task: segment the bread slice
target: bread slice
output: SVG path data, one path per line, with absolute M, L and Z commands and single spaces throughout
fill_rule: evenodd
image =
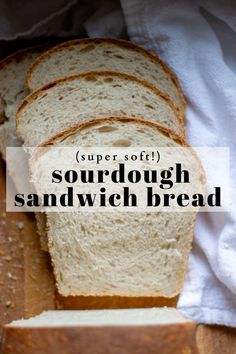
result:
M 156 55 L 128 41 L 111 39 L 80 39 L 70 41 L 57 46 L 53 48 L 38 58 L 30 68 L 26 78 L 26 83 L 32 92 L 33 91 L 54 80 L 82 72 L 87 71 L 100 71 L 107 70 L 121 72 L 133 75 L 152 84 L 167 95 L 173 102 L 183 118 L 185 110 L 185 102 L 183 94 L 177 79 L 167 66 Z
M 4 327 L 3 347 L 2 354 L 14 353 L 17 354 L 30 354 L 34 353 L 41 354 L 55 354 L 59 353 L 74 354 L 105 354 L 134 354 L 139 353 L 152 354 L 156 353 L 167 354 L 197 354 L 198 352 L 195 339 L 196 329 L 195 323 L 183 317 L 178 310 L 171 308 L 151 308 L 153 309 L 112 310 L 68 311 L 51 311 L 45 312 L 38 316 L 27 320 L 21 320 L 15 321 Z
M 62 130 L 73 125 L 87 120 L 92 117 L 97 118 L 105 117 L 111 115 L 123 115 L 141 117 L 145 117 L 150 120 L 158 123 L 165 127 L 172 129 L 177 134 L 184 138 L 184 129 L 172 104 L 162 93 L 145 82 L 137 79 L 135 77 L 113 72 L 90 72 L 57 81 L 33 93 L 24 100 L 17 112 L 17 130 L 18 134 L 24 141 L 25 146 L 37 146 L 46 141 L 49 137 Z
M 195 218 L 195 213 L 191 212 L 151 213 L 146 212 L 118 213 L 92 213 L 87 212 L 73 213 L 55 213 L 49 212 L 47 216 L 49 250 L 51 255 L 59 293 L 64 296 L 147 296 L 173 297 L 180 293 L 182 287 L 187 264 L 188 255 L 192 241 Z M 178 147 L 182 146 L 174 134 L 153 123 L 133 118 L 115 117 L 114 118 L 100 119 L 81 124 L 60 133 L 48 141 L 45 145 L 64 146 L 96 146 L 100 147 L 121 146 L 123 141 L 128 142 L 130 147 L 152 147 Z M 200 164 L 190 152 L 188 158 L 196 164 L 195 177 L 201 180 L 202 176 Z
M 38 46 L 36 47 L 28 48 L 17 52 L 0 61 L 0 133 L 0 151 L 4 159 L 6 159 L 6 146 L 20 146 L 21 142 L 16 137 L 15 114 L 23 98 L 25 98 L 29 91 L 25 86 L 24 83 L 26 73 L 29 67 L 36 58 L 46 47 Z

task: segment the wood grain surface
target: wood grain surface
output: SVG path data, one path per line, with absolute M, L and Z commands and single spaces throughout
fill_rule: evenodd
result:
M 13 213 L 6 213 L 6 206 L 5 199 L 6 193 L 5 170 L 5 165 L 0 158 L 0 326 L 13 320 L 38 314 L 44 310 L 55 308 L 54 294 L 55 292 L 54 281 L 49 256 L 40 249 L 39 242 L 36 232 L 34 215 L 31 213 L 23 213 L 19 212 Z
M 4 324 L 23 317 L 28 317 L 39 313 L 43 310 L 54 308 L 54 286 L 52 272 L 48 255 L 44 252 L 40 250 L 39 241 L 36 233 L 34 216 L 29 213 L 6 213 L 5 206 L 5 165 L 0 158 L 0 328 Z M 236 329 L 218 326 L 211 326 L 199 325 L 197 329 L 197 335 L 196 337 L 200 354 L 236 354 Z M 68 308 L 73 308 L 73 301 L 65 301 Z M 88 302 L 84 306 L 88 308 Z M 27 273 L 24 269 L 28 269 Z
M 236 328 L 232 328 L 220 326 L 213 326 L 199 325 L 197 331 L 197 341 L 199 350 L 199 354 L 236 354 Z

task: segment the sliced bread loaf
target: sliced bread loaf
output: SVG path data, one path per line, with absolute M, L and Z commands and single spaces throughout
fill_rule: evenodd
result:
M 159 123 L 164 127 L 172 129 L 175 133 L 184 138 L 184 129 L 173 106 L 169 100 L 159 91 L 145 82 L 128 75 L 111 72 L 90 72 L 57 81 L 33 93 L 24 100 L 17 112 L 17 130 L 18 134 L 24 141 L 25 146 L 37 146 L 46 141 L 49 137 L 62 130 L 73 125 L 87 120 L 92 117 L 95 118 L 105 117 L 111 115 L 121 115 L 134 116 L 147 119 Z
M 5 160 L 5 152 L 6 146 L 18 146 L 22 144 L 16 137 L 15 114 L 23 98 L 28 94 L 28 89 L 24 86 L 25 75 L 29 67 L 35 59 L 45 48 L 39 46 L 37 47 L 28 48 L 17 52 L 11 55 L 0 62 L 0 133 L 0 151 Z
M 81 39 L 67 42 L 57 46 L 47 52 L 38 58 L 31 67 L 26 78 L 26 83 L 32 92 L 46 84 L 60 78 L 86 71 L 96 71 L 108 70 L 126 73 L 135 76 L 152 84 L 166 94 L 172 101 L 182 116 L 184 116 L 185 108 L 185 102 L 182 91 L 175 76 L 166 65 L 154 54 L 128 41 L 111 39 Z
M 194 354 L 198 353 L 195 340 L 196 328 L 195 323 L 183 317 L 179 311 L 173 308 L 154 308 L 150 309 L 79 311 L 49 311 L 30 319 L 14 321 L 3 328 L 4 332 L 2 354 L 14 353 L 17 354 L 30 354 L 34 353 L 41 354 L 55 354 L 59 353 L 72 354 L 105 354 L 136 354 L 141 353 L 152 354 L 156 353 L 167 354 L 185 354 L 189 353 Z
M 156 296 L 173 297 L 181 292 L 192 238 L 195 219 L 195 213 L 191 212 L 151 213 L 146 212 L 114 213 L 92 213 L 87 212 L 73 213 L 50 213 L 47 216 L 49 250 L 51 255 L 59 293 L 64 296 L 76 295 L 107 296 Z M 122 146 L 122 141 L 129 142 L 129 147 L 153 147 L 178 147 L 182 146 L 174 134 L 153 123 L 133 118 L 115 118 L 99 119 L 75 126 L 49 140 L 45 145 L 64 146 L 96 146 L 101 147 Z M 187 158 L 196 162 L 195 178 L 201 180 L 202 175 L 200 166 L 194 155 L 190 152 Z

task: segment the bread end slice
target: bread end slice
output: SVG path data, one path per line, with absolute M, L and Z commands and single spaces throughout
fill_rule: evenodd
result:
M 7 354 L 11 353 L 20 354 L 30 354 L 34 353 L 41 354 L 55 354 L 59 353 L 74 354 L 74 353 L 81 354 L 118 354 L 122 353 L 129 354 L 136 354 L 143 353 L 152 354 L 156 353 L 167 354 L 198 354 L 195 338 L 195 332 L 196 328 L 195 323 L 184 318 L 177 309 L 165 308 L 154 308 L 150 309 L 117 310 L 83 311 L 49 311 L 28 320 L 15 321 L 4 327 L 3 347 L 2 354 Z

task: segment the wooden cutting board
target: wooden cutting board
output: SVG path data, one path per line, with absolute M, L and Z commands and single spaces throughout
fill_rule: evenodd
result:
M 5 178 L 5 165 L 0 158 L 0 290 L 0 325 L 4 324 L 16 319 L 33 316 L 47 309 L 54 309 L 54 295 L 55 291 L 54 282 L 50 261 L 48 254 L 40 250 L 39 243 L 35 228 L 35 221 L 33 213 L 6 213 L 5 200 L 6 189 Z
M 29 317 L 37 314 L 45 310 L 55 308 L 55 286 L 49 257 L 47 253 L 41 251 L 36 230 L 34 215 L 30 213 L 6 213 L 5 209 L 5 165 L 0 158 L 0 328 L 4 324 L 23 317 Z M 209 326 L 199 325 L 197 331 L 197 340 L 200 354 L 236 354 L 236 329 L 232 329 L 218 326 Z M 99 303 L 93 298 L 80 300 L 80 309 L 85 308 L 97 308 L 102 307 L 108 301 L 104 299 Z M 72 309 L 78 306 L 78 301 L 75 302 L 72 298 L 65 299 L 57 297 L 58 307 L 63 308 Z M 114 306 L 121 307 L 119 301 L 115 299 L 110 307 Z M 151 305 L 155 306 L 155 302 Z

